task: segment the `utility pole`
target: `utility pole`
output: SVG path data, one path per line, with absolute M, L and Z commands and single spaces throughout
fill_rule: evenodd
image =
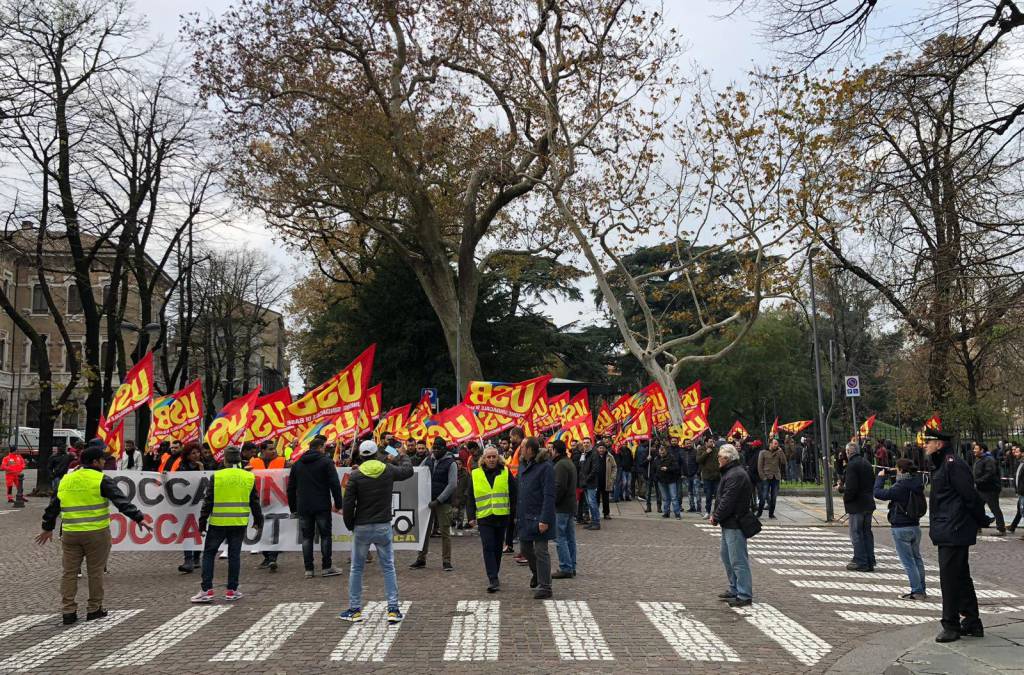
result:
M 816 326 L 816 298 L 813 265 L 814 246 L 809 246 L 808 251 L 808 264 L 810 276 L 811 319 L 815 376 L 818 411 L 819 434 L 821 451 L 824 458 L 823 467 L 825 490 L 826 522 L 832 522 L 834 518 L 834 512 L 830 460 L 830 454 L 828 449 L 827 420 L 824 409 L 820 365 L 820 358 L 818 338 Z

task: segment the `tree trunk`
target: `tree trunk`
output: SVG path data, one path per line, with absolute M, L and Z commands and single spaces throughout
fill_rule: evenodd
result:
M 442 327 L 454 372 L 461 365 L 461 382 L 483 379 L 482 368 L 472 340 L 472 327 L 480 281 L 479 271 L 465 271 L 458 280 L 459 288 L 457 291 L 455 277 L 446 260 L 442 259 L 413 265 L 413 269 Z
M 53 432 L 56 414 L 53 408 L 52 373 L 47 359 L 41 358 L 39 362 L 39 388 L 40 396 L 38 448 L 37 459 L 37 482 L 33 495 L 43 496 L 51 494 L 51 478 L 49 470 L 49 460 L 52 454 Z M 45 349 L 45 344 L 41 340 L 37 348 Z

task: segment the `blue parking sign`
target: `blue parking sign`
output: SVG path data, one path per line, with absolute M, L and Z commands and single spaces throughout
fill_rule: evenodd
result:
M 430 403 L 433 411 L 438 413 L 438 406 L 439 402 L 438 397 L 438 388 L 422 388 L 420 396 L 421 400 L 425 396 L 429 396 Z

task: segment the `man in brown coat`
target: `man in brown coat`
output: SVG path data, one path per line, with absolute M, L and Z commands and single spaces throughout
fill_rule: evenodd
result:
M 757 516 L 761 517 L 767 501 L 770 520 L 775 518 L 774 514 L 778 493 L 779 484 L 786 464 L 786 456 L 777 438 L 771 440 L 769 447 L 761 451 L 758 457 L 758 473 L 760 480 L 758 487 L 758 503 Z

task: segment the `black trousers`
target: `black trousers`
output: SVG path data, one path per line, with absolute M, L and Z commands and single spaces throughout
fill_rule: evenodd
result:
M 497 581 L 499 577 L 506 526 L 502 525 L 495 526 L 481 523 L 478 521 L 477 526 L 480 536 L 486 573 L 489 582 Z
M 938 555 L 940 584 L 942 596 L 942 626 L 950 630 L 957 630 L 961 627 L 972 628 L 981 625 L 977 598 L 969 566 L 969 546 L 938 546 Z
M 978 492 L 982 500 L 992 513 L 995 518 L 996 529 L 1001 532 L 1005 530 L 1005 523 L 1003 514 L 999 502 L 999 491 L 979 491 Z
M 610 514 L 609 497 L 609 492 L 600 487 L 598 490 L 598 500 L 602 507 L 602 515 L 606 518 L 608 518 Z
M 299 525 L 302 538 L 303 561 L 305 570 L 314 571 L 314 535 L 319 533 L 322 564 L 323 570 L 332 567 L 332 516 L 330 510 L 308 514 L 299 514 Z

